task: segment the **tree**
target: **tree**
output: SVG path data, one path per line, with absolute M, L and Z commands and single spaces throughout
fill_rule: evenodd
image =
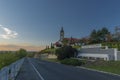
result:
M 108 35 L 111 35 L 107 28 L 105 27 L 103 27 L 103 28 L 97 31 L 95 29 L 91 32 L 90 37 L 91 43 L 97 43 L 104 42 L 108 40 Z M 109 37 L 110 39 L 110 36 Z
M 54 48 L 54 44 L 52 42 L 51 44 L 51 49 L 53 49 Z
M 73 49 L 72 46 L 63 46 L 65 47 L 58 48 L 55 53 L 56 53 L 58 59 L 61 60 L 67 58 L 74 57 L 75 53 L 77 53 L 77 51 L 74 47 Z
M 101 38 L 103 42 L 106 41 L 107 35 L 110 34 L 110 33 L 106 27 L 103 27 L 101 30 Z
M 97 31 L 94 29 L 91 33 L 90 35 L 91 43 L 96 43 L 97 41 Z
M 0 69 L 4 67 L 5 66 L 9 65 L 15 61 L 19 59 L 14 53 L 15 52 L 12 52 L 8 51 L 10 52 L 0 53 Z
M 64 46 L 65 45 L 68 45 L 68 41 L 69 43 L 68 39 L 64 38 L 62 42 Z
M 26 50 L 21 48 L 21 49 L 16 52 L 18 53 L 16 53 L 19 58 L 21 58 L 26 57 L 27 53 L 27 51 Z

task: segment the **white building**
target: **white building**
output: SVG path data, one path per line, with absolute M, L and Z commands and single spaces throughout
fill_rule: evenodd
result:
M 107 46 L 103 46 L 100 44 L 95 44 L 93 45 L 89 45 L 83 46 L 78 50 L 79 52 L 77 56 L 79 58 L 84 59 L 97 60 L 105 60 L 109 61 L 110 60 L 116 60 L 114 61 L 120 60 L 120 52 L 115 48 L 108 48 Z

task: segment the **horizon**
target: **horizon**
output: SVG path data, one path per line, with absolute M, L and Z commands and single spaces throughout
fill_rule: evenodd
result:
M 120 1 L 118 0 L 73 0 L 33 0 L 28 0 L 30 1 L 24 0 L 15 0 L 9 1 L 5 0 L 1 0 L 0 3 L 0 50 L 17 50 L 20 48 L 25 48 L 26 50 L 30 50 L 39 51 L 43 49 L 52 42 L 53 43 L 59 40 L 59 32 L 62 26 L 63 26 L 65 33 L 65 37 L 70 37 L 79 38 L 79 39 L 83 37 L 89 36 L 90 32 L 94 29 L 98 30 L 104 27 L 108 28 L 108 30 L 113 34 L 116 26 L 120 26 L 120 8 L 119 10 L 120 5 Z

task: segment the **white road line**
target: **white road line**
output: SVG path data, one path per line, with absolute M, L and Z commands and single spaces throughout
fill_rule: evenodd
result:
M 33 64 L 29 61 L 32 66 L 38 75 L 41 79 L 41 80 L 45 80 L 44 79 L 38 71 Z

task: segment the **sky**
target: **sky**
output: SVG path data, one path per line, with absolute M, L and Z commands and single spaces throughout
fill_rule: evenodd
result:
M 42 49 L 47 45 L 50 45 L 51 41 L 53 43 L 59 40 L 59 32 L 62 26 L 63 26 L 65 33 L 65 37 L 71 37 L 80 38 L 88 36 L 93 29 L 100 29 L 103 27 L 107 27 L 113 34 L 114 32 L 115 26 L 120 26 L 120 0 L 0 0 L 0 50 L 16 50 L 20 48 L 24 48 L 28 50 L 36 50 L 38 51 Z

